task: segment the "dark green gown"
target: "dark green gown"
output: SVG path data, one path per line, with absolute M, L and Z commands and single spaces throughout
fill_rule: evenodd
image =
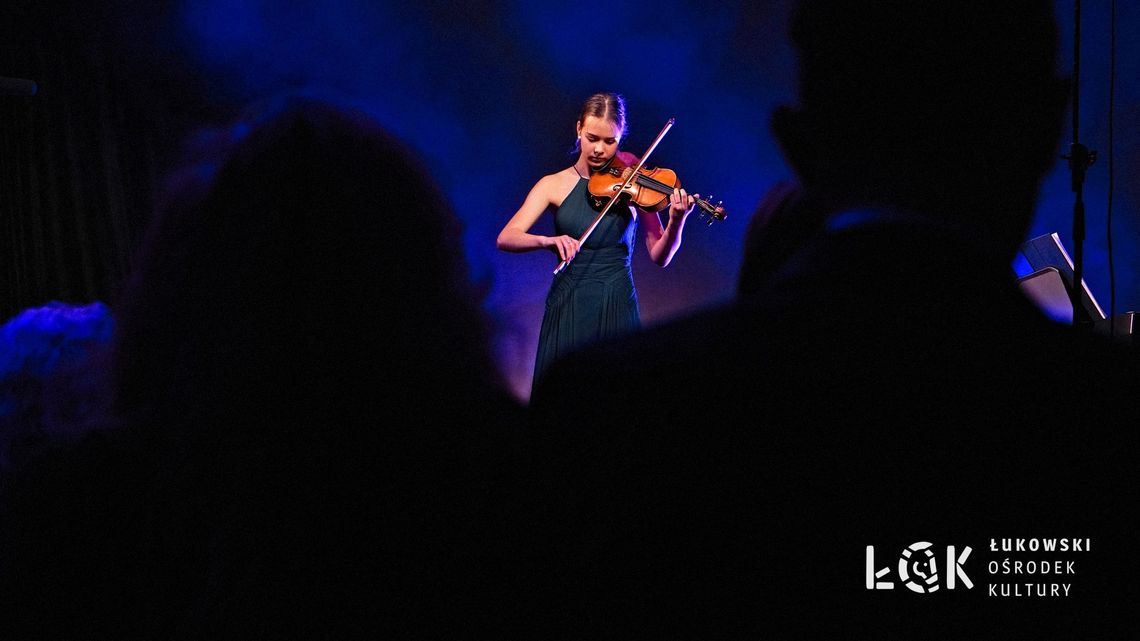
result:
M 556 359 L 577 348 L 600 339 L 618 336 L 640 328 L 639 306 L 631 269 L 632 251 L 635 243 L 637 222 L 628 206 L 615 204 L 599 223 L 566 269 L 555 276 L 545 304 L 545 311 L 540 330 L 532 391 L 537 388 L 545 371 Z M 582 177 L 557 210 L 555 216 L 555 234 L 579 238 L 598 214 L 590 205 L 586 179 Z

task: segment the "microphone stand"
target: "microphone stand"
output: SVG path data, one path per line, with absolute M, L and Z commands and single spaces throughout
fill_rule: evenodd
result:
M 1073 99 L 1072 116 L 1073 141 L 1070 145 L 1069 154 L 1061 157 L 1068 160 L 1071 174 L 1071 188 L 1075 195 L 1075 201 L 1073 211 L 1073 242 L 1074 246 L 1072 283 L 1069 291 L 1073 314 L 1073 325 L 1082 330 L 1090 330 L 1093 322 L 1084 308 L 1082 300 L 1083 286 L 1083 244 L 1085 237 L 1085 210 L 1083 198 L 1083 187 L 1087 169 L 1095 162 L 1096 152 L 1079 143 L 1079 107 L 1081 4 L 1080 0 L 1075 0 Z

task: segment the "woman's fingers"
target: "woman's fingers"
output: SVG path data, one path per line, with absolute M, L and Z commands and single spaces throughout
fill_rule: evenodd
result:
M 560 257 L 562 261 L 566 261 L 572 259 L 577 252 L 578 248 L 578 240 L 564 235 L 556 238 L 555 243 Z

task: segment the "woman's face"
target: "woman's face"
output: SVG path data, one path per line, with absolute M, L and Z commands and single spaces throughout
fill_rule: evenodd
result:
M 600 167 L 616 154 L 621 137 L 621 131 L 616 123 L 593 116 L 587 116 L 583 122 L 578 122 L 577 129 L 581 150 L 581 154 L 592 168 Z

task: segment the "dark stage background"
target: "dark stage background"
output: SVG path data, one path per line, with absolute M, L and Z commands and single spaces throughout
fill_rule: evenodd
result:
M 634 265 L 644 320 L 649 325 L 727 299 L 733 292 L 746 222 L 762 194 L 789 173 L 767 128 L 769 111 L 792 96 L 794 67 L 784 30 L 789 1 L 764 3 L 671 1 L 605 4 L 510 2 L 274 2 L 254 0 L 55 2 L 7 1 L 0 9 L 0 76 L 34 79 L 41 89 L 35 97 L 0 97 L 0 318 L 55 299 L 71 302 L 112 301 L 155 204 L 163 174 L 209 138 L 196 129 L 227 121 L 244 102 L 285 90 L 303 88 L 344 97 L 365 108 L 420 153 L 464 221 L 471 276 L 482 286 L 502 369 L 520 398 L 529 390 L 538 326 L 555 259 L 547 253 L 507 254 L 494 250 L 494 238 L 539 177 L 570 165 L 576 111 L 587 94 L 604 90 L 624 93 L 631 113 L 626 148 L 640 154 L 670 116 L 677 120 L 650 163 L 677 170 L 686 188 L 724 200 L 729 220 L 707 227 L 693 217 L 672 266 L 661 271 L 638 246 Z M 1115 312 L 1140 309 L 1138 236 L 1140 93 L 1137 46 L 1140 6 L 1122 1 L 1117 8 L 1114 222 Z M 1107 236 L 1109 64 L 1109 1 L 1083 2 L 1080 140 L 1100 154 L 1087 179 L 1088 238 L 1085 244 L 1085 280 L 1108 313 L 1113 305 Z M 1068 166 L 1060 160 L 1045 182 L 1032 236 L 1056 231 L 1072 252 L 1072 196 Z M 1056 3 L 1062 38 L 1061 70 L 1073 71 L 1073 3 Z M 1057 156 L 1065 151 L 1073 135 L 1068 123 Z M 961 162 L 988 162 L 984 151 Z M 553 229 L 548 216 L 538 231 Z M 806 316 L 831 311 L 805 308 Z

